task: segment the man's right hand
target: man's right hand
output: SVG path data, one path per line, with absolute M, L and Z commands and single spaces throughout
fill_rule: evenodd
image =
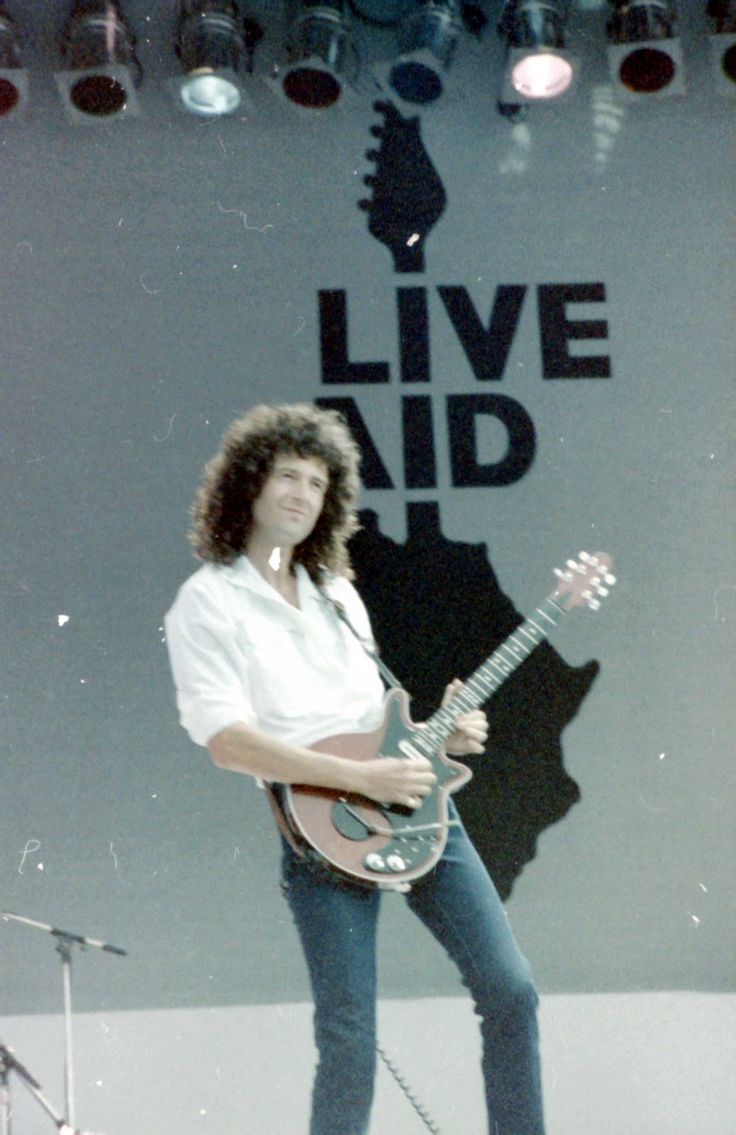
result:
M 355 763 L 356 792 L 380 803 L 395 804 L 416 809 L 432 791 L 437 780 L 430 761 L 426 757 L 412 758 L 381 757 Z

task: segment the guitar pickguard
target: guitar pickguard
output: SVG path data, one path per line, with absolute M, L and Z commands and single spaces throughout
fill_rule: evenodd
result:
M 447 839 L 447 795 L 470 779 L 471 770 L 440 752 L 429 756 L 437 781 L 432 792 L 417 809 L 377 803 L 360 796 L 301 786 L 286 787 L 285 800 L 289 818 L 296 831 L 336 870 L 362 881 L 403 883 L 420 877 L 433 868 L 442 853 Z M 422 729 L 411 722 L 408 715 L 408 697 L 403 691 L 392 691 L 386 698 L 384 722 L 375 732 L 329 738 L 311 747 L 317 750 L 357 760 L 402 756 L 409 761 L 425 754 L 416 742 Z

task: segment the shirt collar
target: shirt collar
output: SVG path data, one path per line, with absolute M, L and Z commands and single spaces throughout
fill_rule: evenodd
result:
M 232 564 L 223 565 L 225 576 L 229 583 L 237 587 L 243 587 L 281 606 L 283 604 L 291 610 L 295 611 L 262 576 L 245 554 L 241 554 Z M 295 569 L 299 599 L 302 611 L 306 611 L 309 602 L 322 600 L 322 596 L 303 565 L 296 564 Z

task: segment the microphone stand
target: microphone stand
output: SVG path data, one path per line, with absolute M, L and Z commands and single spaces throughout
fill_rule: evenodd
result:
M 71 969 L 72 947 L 77 944 L 83 949 L 88 946 L 100 949 L 121 956 L 127 956 L 127 951 L 102 941 L 70 932 L 9 912 L 0 911 L 0 919 L 16 921 L 51 934 L 57 939 L 56 952 L 60 955 L 62 968 L 65 1038 L 65 1076 L 67 1123 L 70 1127 L 75 1128 L 74 1074 L 73 1065 L 71 984 Z M 0 1135 L 7 1134 L 0 1125 Z
M 60 1131 L 66 1126 L 64 1118 L 58 1114 L 42 1094 L 41 1086 L 10 1050 L 0 1040 L 0 1135 L 11 1135 L 11 1118 L 12 1112 L 9 1082 L 9 1074 L 13 1070 L 26 1085 L 33 1096 L 41 1105 L 54 1122 Z

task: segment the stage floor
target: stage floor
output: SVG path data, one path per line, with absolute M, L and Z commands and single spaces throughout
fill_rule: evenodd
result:
M 311 1008 L 304 1004 L 74 1015 L 76 1125 L 97 1135 L 193 1135 L 306 1135 L 309 1090 L 314 1057 L 311 1036 Z M 732 1135 L 736 1129 L 736 996 L 689 993 L 543 996 L 540 1016 L 548 1135 Z M 379 1005 L 381 1041 L 444 1135 L 486 1135 L 479 1069 L 479 1038 L 468 1000 L 440 998 L 415 1001 L 384 1001 Z M 43 1085 L 44 1092 L 58 1111 L 64 1111 L 63 1018 L 41 1015 L 0 1020 L 0 1038 Z M 384 1067 L 380 1067 L 371 1135 L 423 1135 L 427 1129 Z M 14 1135 L 48 1135 L 55 1127 L 14 1074 L 11 1080 Z

